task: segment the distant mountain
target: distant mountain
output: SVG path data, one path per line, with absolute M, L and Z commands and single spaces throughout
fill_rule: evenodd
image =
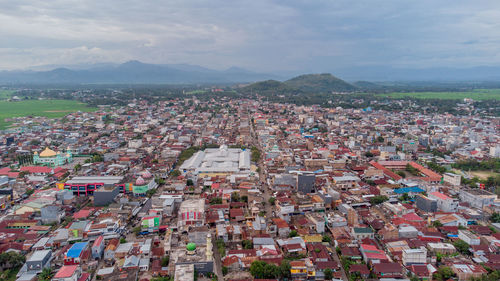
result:
M 443 67 L 423 68 L 419 69 L 405 68 L 399 68 L 383 65 L 378 66 L 346 67 L 330 70 L 349 81 L 363 80 L 368 81 L 407 81 L 454 82 L 458 82 L 473 81 L 477 82 L 488 81 L 500 81 L 500 66 L 482 66 L 466 68 Z
M 321 74 L 313 74 L 301 75 L 291 79 L 284 82 L 288 86 L 299 89 L 305 92 L 317 92 L 348 91 L 352 91 L 356 89 L 356 87 L 328 73 Z
M 101 64 L 88 68 L 78 68 L 72 69 L 64 67 L 54 69 L 46 71 L 0 71 L 0 83 L 5 84 L 63 84 L 67 83 L 78 84 L 189 84 L 212 83 L 224 83 L 251 82 L 269 79 L 280 79 L 276 75 L 259 73 L 254 72 L 238 68 L 232 68 L 220 71 L 193 65 L 181 64 L 164 65 L 148 64 L 137 61 L 130 61 L 119 65 L 107 64 Z
M 326 73 L 324 74 L 313 74 L 301 75 L 284 82 L 273 80 L 262 81 L 248 85 L 239 90 L 242 92 L 250 92 L 262 94 L 288 94 L 311 93 L 324 93 L 345 91 L 347 92 L 356 90 L 356 87 L 330 74 Z

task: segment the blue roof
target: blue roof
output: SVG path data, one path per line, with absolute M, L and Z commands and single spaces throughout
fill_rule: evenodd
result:
M 89 242 L 77 242 L 67 251 L 66 256 L 72 258 L 78 258 L 83 250 L 87 247 L 88 243 Z
M 419 193 L 424 192 L 424 190 L 418 187 L 407 187 L 403 188 L 395 189 L 394 192 L 398 194 L 402 194 L 411 192 L 415 193 Z

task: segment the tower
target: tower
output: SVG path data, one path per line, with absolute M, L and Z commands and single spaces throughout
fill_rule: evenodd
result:
M 211 261 L 213 258 L 213 247 L 211 239 L 211 234 L 209 233 L 207 233 L 206 246 L 206 259 L 207 261 Z

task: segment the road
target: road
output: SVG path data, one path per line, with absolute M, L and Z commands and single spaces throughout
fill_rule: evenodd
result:
M 260 144 L 256 133 L 255 133 L 253 124 L 250 124 L 250 130 L 252 139 L 251 142 L 252 146 L 257 147 L 261 153 L 261 159 L 256 163 L 259 171 L 259 179 L 261 188 L 263 191 L 263 198 L 265 205 L 264 211 L 266 212 L 266 217 L 273 217 L 272 213 L 274 210 L 274 205 L 269 204 L 269 200 L 272 196 L 272 192 L 268 184 L 267 179 L 267 170 L 264 164 L 264 160 L 262 159 L 264 155 L 263 150 Z M 251 116 L 249 115 L 248 119 L 251 120 Z
M 342 280 L 347 281 L 349 280 L 346 273 L 338 256 L 336 252 L 336 250 L 333 255 L 332 254 L 334 260 L 340 265 L 340 270 L 342 274 Z
M 224 279 L 222 271 L 222 259 L 218 250 L 218 248 L 216 245 L 216 241 L 214 236 L 212 233 L 213 249 L 214 267 L 214 271 L 218 278 L 218 281 L 224 281 Z

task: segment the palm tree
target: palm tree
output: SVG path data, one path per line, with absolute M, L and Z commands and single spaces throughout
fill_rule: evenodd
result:
M 54 274 L 53 273 L 51 268 L 44 268 L 40 274 L 38 280 L 41 281 L 50 281 Z

